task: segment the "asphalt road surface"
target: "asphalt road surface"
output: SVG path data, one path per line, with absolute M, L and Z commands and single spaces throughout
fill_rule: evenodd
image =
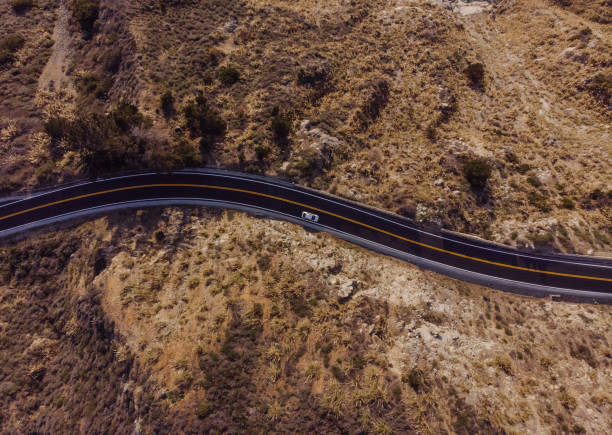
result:
M 612 259 L 558 255 L 544 255 L 520 251 L 455 234 L 425 228 L 408 219 L 278 180 L 237 173 L 214 170 L 186 170 L 169 173 L 142 173 L 84 182 L 25 197 L 0 201 L 0 237 L 12 236 L 34 228 L 83 216 L 105 213 L 111 210 L 163 205 L 203 205 L 237 209 L 256 214 L 287 220 L 315 230 L 324 231 L 371 249 L 407 260 L 420 266 L 449 276 L 503 290 L 535 296 L 557 296 L 561 299 L 612 303 Z M 315 214 L 320 218 L 316 223 L 301 219 L 303 210 Z

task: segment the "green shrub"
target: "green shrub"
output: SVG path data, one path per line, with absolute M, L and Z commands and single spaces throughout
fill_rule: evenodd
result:
M 484 65 L 481 63 L 470 63 L 466 69 L 465 73 L 473 85 L 480 87 L 484 87 L 484 83 L 485 73 Z
M 230 86 L 236 83 L 240 78 L 240 73 L 237 68 L 232 65 L 227 65 L 220 68 L 219 73 L 219 80 L 226 86 Z
M 10 4 L 14 12 L 18 14 L 22 14 L 28 11 L 35 6 L 35 5 L 33 0 L 11 0 Z
M 484 189 L 490 176 L 491 176 L 492 170 L 491 166 L 487 160 L 483 158 L 472 158 L 465 163 L 463 169 L 463 174 L 473 189 Z
M 74 16 L 79 23 L 82 29 L 86 32 L 92 32 L 94 24 L 98 17 L 99 13 L 99 0 L 73 0 L 72 8 Z

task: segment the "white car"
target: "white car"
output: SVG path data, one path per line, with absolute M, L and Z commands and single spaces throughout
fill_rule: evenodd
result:
M 301 215 L 302 218 L 313 222 L 318 222 L 319 220 L 319 216 L 315 214 L 305 211 L 303 211 Z

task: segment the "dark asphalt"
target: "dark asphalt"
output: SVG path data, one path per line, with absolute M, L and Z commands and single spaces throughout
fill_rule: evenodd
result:
M 475 280 L 483 284 L 504 289 L 504 285 L 496 285 L 496 280 L 511 280 L 518 289 L 532 284 L 545 288 L 573 290 L 578 297 L 581 292 L 597 292 L 605 299 L 612 299 L 612 260 L 588 257 L 543 255 L 518 251 L 455 234 L 422 228 L 410 220 L 324 194 L 272 179 L 219 171 L 204 171 L 198 172 L 181 171 L 170 174 L 141 174 L 100 180 L 67 187 L 8 203 L 0 203 L 0 237 L 12 233 L 24 226 L 30 227 L 56 217 L 92 209 L 115 204 L 138 201 L 175 199 L 216 201 L 235 204 L 265 213 L 269 211 L 296 219 L 305 210 L 320 215 L 320 230 L 332 230 L 383 246 L 443 265 L 484 275 L 490 280 Z M 218 187 L 251 191 L 257 194 L 233 190 L 220 190 Z M 213 187 L 198 187 L 185 185 L 205 185 Z M 433 268 L 444 273 L 444 268 Z

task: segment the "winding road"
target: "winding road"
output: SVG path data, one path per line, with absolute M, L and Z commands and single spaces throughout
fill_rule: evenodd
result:
M 0 200 L 0 238 L 16 235 L 27 230 L 83 216 L 96 215 L 119 209 L 167 205 L 201 205 L 236 209 L 293 222 L 315 230 L 329 233 L 367 248 L 403 259 L 423 267 L 452 277 L 502 290 L 541 297 L 556 295 L 561 299 L 605 303 L 612 303 L 612 260 L 599 258 L 561 255 L 544 255 L 521 251 L 456 234 L 422 227 L 409 219 L 275 179 L 219 170 L 185 170 L 168 173 L 140 173 L 84 182 L 25 197 Z M 303 210 L 318 215 L 319 222 L 308 221 L 301 218 Z

